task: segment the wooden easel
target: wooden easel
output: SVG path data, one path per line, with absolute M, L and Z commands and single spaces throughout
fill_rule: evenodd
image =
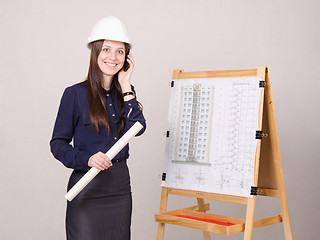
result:
M 269 66 L 260 66 L 256 69 L 249 70 L 223 71 L 185 72 L 182 70 L 174 70 L 172 79 L 204 78 L 246 77 L 253 76 L 261 76 L 265 83 L 264 91 L 260 105 L 260 115 L 259 126 L 262 131 L 263 138 L 259 141 L 256 153 L 255 162 L 255 186 L 258 186 L 252 190 L 254 196 L 248 198 L 204 192 L 163 187 L 162 188 L 160 207 L 159 214 L 154 215 L 158 224 L 157 240 L 164 240 L 164 234 L 165 224 L 173 224 L 202 230 L 204 239 L 210 240 L 210 232 L 231 235 L 237 233 L 244 232 L 244 240 L 252 239 L 253 229 L 283 222 L 285 235 L 286 240 L 293 240 L 292 230 L 287 198 L 279 141 L 271 79 Z M 205 204 L 204 199 L 234 203 L 246 205 L 247 207 L 245 219 L 222 216 L 206 213 L 209 209 L 209 204 Z M 280 198 L 281 214 L 256 220 L 254 219 L 256 200 L 256 195 Z M 187 208 L 167 212 L 168 195 L 170 194 L 197 198 L 197 205 Z

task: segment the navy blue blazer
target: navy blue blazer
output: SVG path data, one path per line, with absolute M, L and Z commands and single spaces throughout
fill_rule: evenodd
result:
M 96 132 L 91 122 L 89 104 L 87 94 L 87 82 L 85 81 L 74 85 L 65 89 L 60 104 L 50 144 L 51 150 L 55 158 L 62 162 L 66 167 L 78 170 L 89 170 L 88 162 L 90 157 L 94 154 L 100 151 L 106 153 L 121 136 L 138 120 L 144 127 L 136 136 L 140 135 L 146 130 L 146 122 L 142 112 L 137 103 L 135 98 L 124 103 L 125 115 L 124 113 L 125 123 L 125 127 L 123 132 L 119 134 L 118 131 L 119 124 L 113 122 L 118 119 L 121 114 L 121 106 L 117 96 L 117 92 L 112 84 L 110 91 L 105 91 L 107 112 L 108 111 L 110 132 L 104 127 L 100 127 L 100 132 Z M 114 157 L 113 161 L 125 161 L 129 156 L 129 143 Z M 73 139 L 73 145 L 70 144 Z

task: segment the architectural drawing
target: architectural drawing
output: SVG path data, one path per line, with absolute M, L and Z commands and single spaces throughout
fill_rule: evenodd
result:
M 214 87 L 201 87 L 201 84 L 193 84 L 193 86 L 187 87 L 181 87 L 181 97 L 179 109 L 179 120 L 177 126 L 177 139 L 175 149 L 175 155 L 173 162 L 177 163 L 194 164 L 209 164 L 209 150 L 210 140 L 208 132 L 210 132 L 211 126 L 210 117 L 212 113 L 213 101 Z
M 254 178 L 255 155 L 257 144 L 255 134 L 258 129 L 259 108 L 261 95 L 261 88 L 259 87 L 260 77 L 240 77 L 238 78 L 185 79 L 175 80 L 171 95 L 169 111 L 169 136 L 167 140 L 165 168 L 166 178 L 163 182 L 163 186 L 241 196 L 249 197 Z

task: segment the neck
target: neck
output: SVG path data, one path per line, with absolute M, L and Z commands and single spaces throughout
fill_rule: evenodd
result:
M 114 76 L 104 76 L 103 79 L 103 86 L 102 86 L 105 90 L 109 91 L 107 90 L 110 90 L 111 85 L 113 77 Z

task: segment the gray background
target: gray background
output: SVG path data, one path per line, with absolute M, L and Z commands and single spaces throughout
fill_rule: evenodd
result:
M 132 239 L 155 239 L 157 227 L 153 216 L 159 209 L 161 186 L 160 174 L 163 168 L 165 136 L 170 89 L 168 85 L 174 69 L 183 69 L 187 71 L 199 71 L 255 68 L 259 65 L 270 65 L 287 190 L 295 239 L 318 239 L 319 205 L 319 145 L 320 139 L 319 110 L 320 18 L 319 12 L 320 2 L 316 0 L 303 1 L 299 0 L 245 0 L 149 1 L 145 0 L 125 1 L 104 1 L 100 0 L 80 1 L 73 0 L 65 1 L 32 0 L 26 1 L 0 0 L 0 154 L 1 158 L 0 175 L 0 240 L 18 239 L 43 240 L 64 239 L 65 190 L 70 171 L 53 158 L 49 150 L 49 142 L 61 95 L 65 87 L 85 79 L 90 54 L 85 44 L 92 26 L 99 19 L 108 15 L 118 16 L 126 25 L 133 43 L 133 49 L 136 65 L 132 81 L 138 93 L 138 99 L 144 104 L 144 112 L 148 122 L 147 132 L 132 142 L 130 164 L 134 204 L 132 230 Z M 202 239 L 201 231 L 170 225 L 166 225 L 165 239 Z M 270 198 L 258 198 L 256 218 L 279 214 L 279 200 Z M 246 209 L 242 206 L 224 203 L 212 202 L 212 212 L 229 216 L 243 217 Z M 282 223 L 254 231 L 254 239 L 284 239 Z M 169 196 L 169 210 L 195 204 L 196 199 Z M 242 234 L 226 236 L 214 234 L 215 239 L 242 239 Z

